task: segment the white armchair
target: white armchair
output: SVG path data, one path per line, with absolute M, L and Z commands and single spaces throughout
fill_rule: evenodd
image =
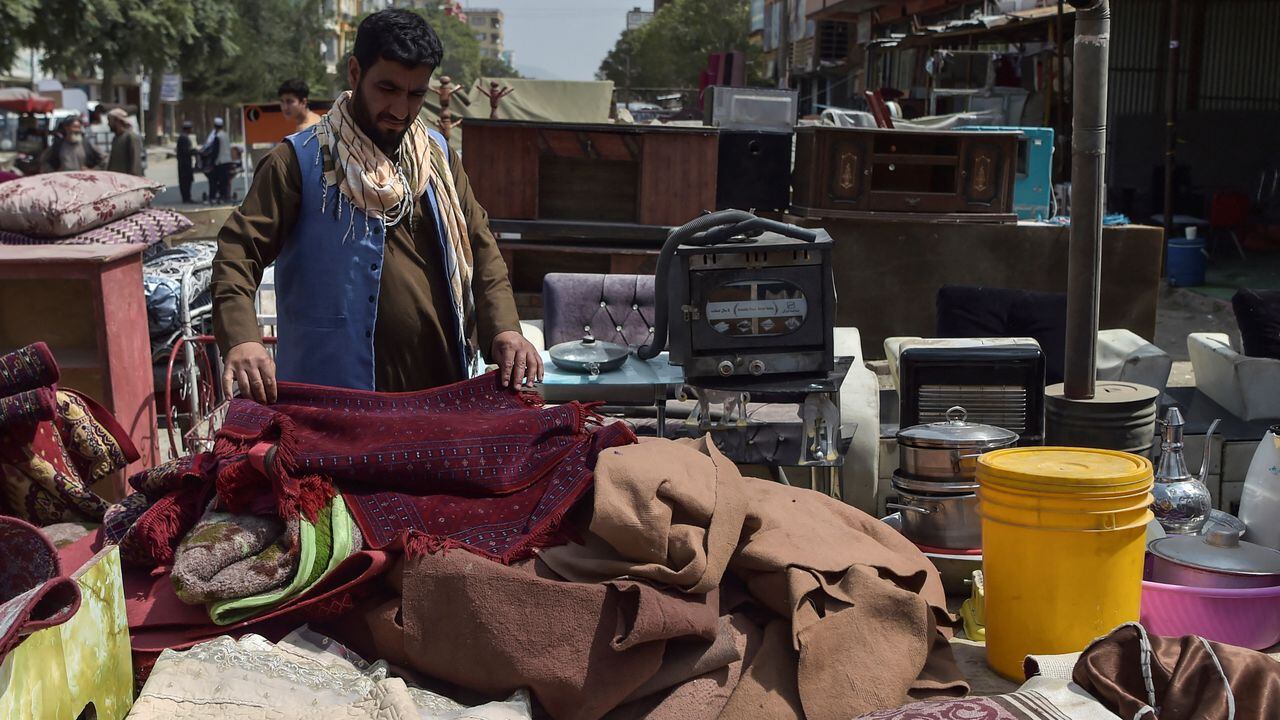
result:
M 868 513 L 875 514 L 878 489 L 880 410 L 879 382 L 875 372 L 866 367 L 858 329 L 853 327 L 837 327 L 834 331 L 834 351 L 837 356 L 853 357 L 852 365 L 839 394 L 843 436 L 847 436 L 852 429 L 852 440 L 841 474 L 841 496 L 845 502 Z
M 1127 329 L 1111 329 L 1098 331 L 1096 355 L 1096 379 L 1137 383 L 1158 389 L 1162 394 L 1167 387 L 1173 362 L 1172 358 L 1160 348 Z
M 1229 336 L 1221 333 L 1193 333 L 1188 336 L 1187 343 L 1198 389 L 1234 415 L 1246 421 L 1280 418 L 1280 360 L 1250 357 L 1241 354 L 1232 347 Z

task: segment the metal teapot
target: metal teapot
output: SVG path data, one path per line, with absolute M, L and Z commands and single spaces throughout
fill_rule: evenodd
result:
M 1191 475 L 1183 455 L 1183 435 L 1185 422 L 1178 408 L 1170 407 L 1161 423 L 1161 442 L 1162 450 L 1155 476 L 1152 511 L 1163 529 L 1170 534 L 1197 534 L 1209 519 L 1212 508 L 1212 499 L 1206 483 L 1212 437 L 1220 420 L 1214 420 L 1206 434 L 1204 455 L 1198 475 Z

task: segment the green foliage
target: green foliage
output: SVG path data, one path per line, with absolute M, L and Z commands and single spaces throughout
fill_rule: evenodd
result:
M 510 64 L 505 59 L 499 58 L 491 58 L 483 57 L 480 61 L 480 76 L 494 78 L 519 78 L 523 76 Z
M 135 66 L 164 68 L 175 62 L 185 48 L 198 39 L 195 17 L 197 2 L 185 0 L 38 0 L 35 4 L 38 21 L 31 24 L 19 40 L 43 51 L 43 68 L 54 73 L 84 73 L 96 70 L 132 70 Z
M 13 65 L 24 38 L 27 34 L 36 16 L 37 0 L 4 0 L 0 5 L 0 28 L 6 28 L 6 31 L 0 31 L 0 68 L 8 68 Z
M 749 40 L 750 4 L 749 0 L 676 0 L 657 12 L 650 23 L 636 30 L 624 31 L 613 49 L 608 53 L 597 73 L 597 78 L 611 80 L 618 86 L 661 88 L 696 87 L 700 73 L 706 66 L 709 55 L 716 52 L 743 51 L 747 55 L 749 80 L 759 79 L 761 50 Z
M 435 77 L 446 75 L 455 83 L 464 87 L 470 87 L 482 74 L 480 48 L 479 43 L 469 26 L 454 16 L 444 14 L 443 10 L 436 8 L 416 8 L 411 11 L 424 17 L 440 37 L 444 50 L 444 59 L 441 68 L 437 69 Z
M 209 5 L 203 17 L 209 27 L 202 29 L 201 46 L 184 55 L 182 64 L 185 90 L 189 95 L 231 103 L 271 101 L 275 99 L 278 85 L 287 78 L 302 78 L 312 89 L 312 96 L 318 99 L 331 95 L 333 82 L 326 72 L 321 54 L 323 23 L 320 0 L 203 0 Z

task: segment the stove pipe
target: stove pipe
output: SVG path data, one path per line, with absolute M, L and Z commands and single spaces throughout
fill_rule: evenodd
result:
M 1105 194 L 1104 183 L 1110 17 L 1108 0 L 1068 0 L 1076 10 L 1073 59 L 1073 117 L 1069 259 L 1064 381 L 1066 399 L 1091 399 L 1095 395 L 1096 343 L 1099 319 L 1102 235 Z

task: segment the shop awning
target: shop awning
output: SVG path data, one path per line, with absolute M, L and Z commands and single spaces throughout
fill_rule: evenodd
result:
M 868 44 L 873 47 L 894 47 L 902 45 L 913 46 L 963 37 L 1002 34 L 1008 31 L 1016 32 L 1043 23 L 1055 21 L 1057 14 L 1057 7 L 1048 6 L 1009 13 L 973 17 L 920 27 L 909 34 L 898 33 L 875 39 Z M 1073 17 L 1076 9 L 1066 4 L 1063 12 L 1064 16 Z
M 50 112 L 55 109 L 57 103 L 52 99 L 38 94 L 26 88 L 0 88 L 0 109 L 21 113 L 37 113 Z

